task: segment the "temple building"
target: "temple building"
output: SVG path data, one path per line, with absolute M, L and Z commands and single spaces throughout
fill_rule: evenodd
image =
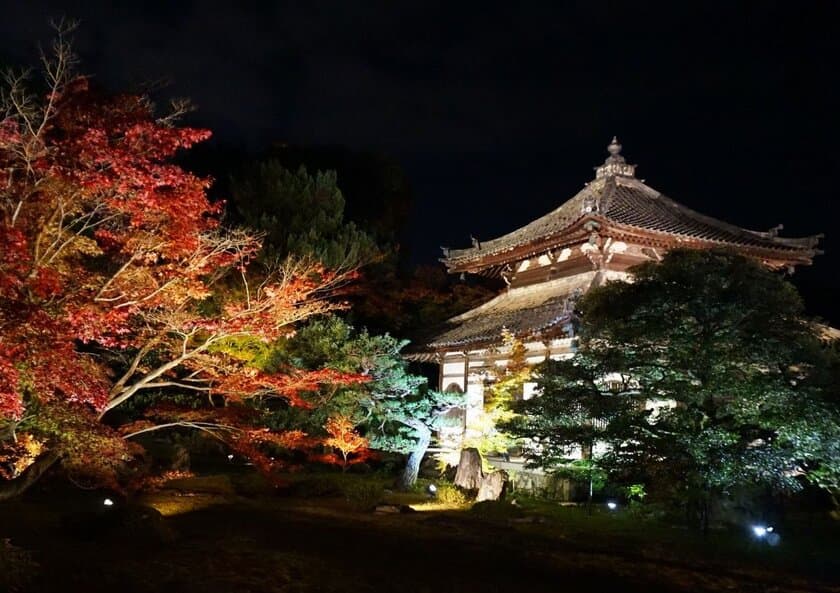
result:
M 551 212 L 510 233 L 488 241 L 473 239 L 471 248 L 444 250 L 443 262 L 450 273 L 482 275 L 502 279 L 506 286 L 494 299 L 449 320 L 445 328 L 417 348 L 415 357 L 439 363 L 439 389 L 466 393 L 467 406 L 458 427 L 445 429 L 440 436 L 444 447 L 454 451 L 481 430 L 485 387 L 493 365 L 504 368 L 509 355 L 502 343 L 503 331 L 525 344 L 528 364 L 570 355 L 574 347 L 574 301 L 585 292 L 608 281 L 628 279 L 628 269 L 643 262 L 661 260 L 664 253 L 673 248 L 728 248 L 757 260 L 772 269 L 792 270 L 796 265 L 809 265 L 816 254 L 820 235 L 801 238 L 780 238 L 781 225 L 765 232 L 747 230 L 696 212 L 659 193 L 635 176 L 636 165 L 628 164 L 621 154 L 622 147 L 614 137 L 607 149 L 610 154 L 602 165 L 595 168 L 595 177 L 580 192 Z M 532 397 L 534 385 L 526 383 L 523 398 Z

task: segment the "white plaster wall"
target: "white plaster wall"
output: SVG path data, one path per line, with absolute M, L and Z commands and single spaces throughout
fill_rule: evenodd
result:
M 544 362 L 546 359 L 546 352 L 544 351 L 538 355 L 530 356 L 526 357 L 527 364 L 531 365 L 535 365 Z
M 443 376 L 454 376 L 460 374 L 463 379 L 464 371 L 464 364 L 463 360 L 459 361 L 451 362 L 446 362 L 442 365 L 443 371 Z
M 441 366 L 443 373 L 442 383 L 444 388 L 453 383 L 457 384 L 465 393 L 464 427 L 460 429 L 450 427 L 439 432 L 441 448 L 458 451 L 465 439 L 480 438 L 482 430 L 482 418 L 484 414 L 484 382 L 493 367 L 500 369 L 505 367 L 509 362 L 504 349 L 490 351 L 483 349 L 468 352 L 468 384 L 463 386 L 465 361 L 462 353 L 453 353 L 446 356 Z M 544 362 L 547 354 L 554 358 L 571 356 L 572 338 L 562 338 L 544 342 L 534 341 L 526 343 L 526 361 L 532 365 Z M 537 395 L 536 383 L 530 382 L 525 384 L 523 394 L 527 400 Z

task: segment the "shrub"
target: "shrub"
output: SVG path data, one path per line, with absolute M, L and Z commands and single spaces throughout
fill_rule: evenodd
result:
M 625 495 L 628 501 L 642 502 L 647 495 L 644 484 L 632 484 L 624 488 Z
M 447 504 L 460 505 L 467 505 L 470 499 L 458 488 L 451 484 L 443 483 L 437 485 L 436 497 L 439 502 Z

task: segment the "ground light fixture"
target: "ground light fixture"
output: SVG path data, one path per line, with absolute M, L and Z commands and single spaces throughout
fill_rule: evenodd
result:
M 607 504 L 608 509 L 611 510 L 616 510 L 618 505 L 617 504 L 616 502 L 612 501 L 608 501 Z
M 776 546 L 780 544 L 781 538 L 773 526 L 769 526 L 757 524 L 751 526 L 752 535 L 756 539 L 765 543 L 770 546 Z
M 428 495 L 432 498 L 436 497 L 437 489 L 436 485 L 434 484 L 429 484 L 427 487 L 427 491 Z
M 107 507 L 110 507 L 114 505 L 114 501 L 110 498 L 105 498 L 103 501 L 103 505 Z
M 758 538 L 763 538 L 769 534 L 773 533 L 774 529 L 772 526 L 757 525 L 753 525 L 752 528 L 753 534 Z

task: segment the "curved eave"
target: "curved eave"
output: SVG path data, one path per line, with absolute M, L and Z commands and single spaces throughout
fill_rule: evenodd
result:
M 689 235 L 680 235 L 611 222 L 607 234 L 615 239 L 635 242 L 642 245 L 661 248 L 666 250 L 681 247 L 689 247 L 701 249 L 731 249 L 748 256 L 767 261 L 777 262 L 781 265 L 811 265 L 814 256 L 822 254 L 821 250 L 810 248 L 778 247 L 778 248 L 697 237 Z
M 450 352 L 459 352 L 482 349 L 497 346 L 502 343 L 501 331 L 498 336 L 482 336 L 461 340 L 434 342 L 418 347 L 417 351 L 408 353 L 406 357 L 415 360 L 432 360 L 435 355 Z M 527 331 L 513 333 L 514 337 L 520 340 L 536 341 L 546 339 L 553 339 L 561 335 L 566 336 L 563 326 L 572 320 L 572 316 L 568 314 L 559 317 L 550 323 L 538 328 L 531 329 Z
M 465 272 L 497 277 L 505 264 L 537 255 L 549 249 L 559 249 L 585 241 L 591 232 L 585 229 L 586 223 L 593 221 L 599 224 L 599 234 L 617 239 L 630 240 L 643 245 L 668 249 L 684 246 L 694 246 L 700 248 L 729 248 L 763 260 L 770 260 L 787 265 L 810 265 L 814 256 L 819 255 L 823 252 L 815 248 L 822 236 L 818 235 L 799 238 L 785 238 L 771 237 L 779 246 L 769 246 L 759 244 L 771 238 L 765 234 L 722 223 L 729 230 L 755 236 L 754 244 L 749 242 L 749 237 L 742 243 L 681 234 L 624 224 L 604 216 L 588 214 L 580 217 L 559 232 L 544 236 L 529 242 L 511 246 L 506 249 L 480 254 L 477 249 L 473 258 L 441 258 L 450 273 Z M 707 216 L 695 215 L 714 221 Z
M 458 273 L 462 272 L 479 273 L 488 268 L 496 268 L 494 276 L 498 276 L 498 273 L 505 264 L 511 261 L 529 257 L 542 253 L 549 249 L 566 247 L 587 239 L 591 233 L 583 228 L 587 222 L 594 221 L 602 225 L 608 220 L 599 215 L 585 214 L 577 218 L 559 232 L 548 234 L 530 241 L 524 242 L 502 249 L 480 253 L 480 249 L 476 249 L 473 256 L 457 258 L 441 258 L 440 261 L 445 264 L 449 273 Z

